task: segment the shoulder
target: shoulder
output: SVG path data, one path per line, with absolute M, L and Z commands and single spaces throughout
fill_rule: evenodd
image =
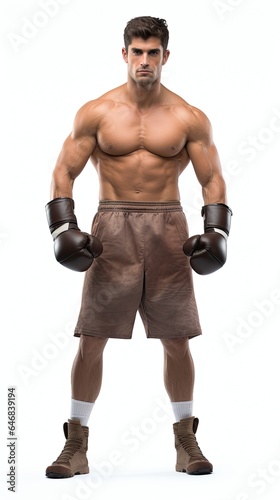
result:
M 180 118 L 185 123 L 188 133 L 189 140 L 201 140 L 205 141 L 212 140 L 212 128 L 211 123 L 209 119 L 205 113 L 200 109 L 185 102 L 182 105 L 175 108 L 175 111 Z
M 90 123 L 98 123 L 101 117 L 107 113 L 110 109 L 114 107 L 114 101 L 109 98 L 102 97 L 95 99 L 87 102 L 79 108 L 75 116 L 75 124 L 78 125 Z
M 176 98 L 173 107 L 173 111 L 179 115 L 183 119 L 191 126 L 198 128 L 206 129 L 211 127 L 210 121 L 206 114 L 200 109 L 192 105 L 179 96 L 175 94 Z
M 191 104 L 177 94 L 165 88 L 167 102 L 169 102 L 170 108 L 176 116 L 188 129 L 190 131 L 197 134 L 201 133 L 206 135 L 211 134 L 211 125 L 210 121 L 208 117 L 202 110 L 195 106 Z
M 114 109 L 117 105 L 117 97 L 119 88 L 117 88 L 107 92 L 95 99 L 89 101 L 82 105 L 78 110 L 75 116 L 74 123 L 74 129 L 77 133 L 82 131 L 83 132 L 88 131 L 90 134 L 95 133 L 103 117 L 110 111 Z

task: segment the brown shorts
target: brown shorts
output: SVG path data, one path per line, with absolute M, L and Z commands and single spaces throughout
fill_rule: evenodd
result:
M 98 237 L 103 243 L 103 252 L 93 263 L 85 275 L 80 312 L 74 334 L 76 336 L 85 335 L 109 338 L 131 338 L 137 310 L 140 314 L 148 338 L 163 338 L 194 337 L 201 334 L 201 330 L 193 287 L 192 273 L 188 259 L 183 252 L 182 247 L 188 236 L 187 222 L 180 203 L 176 201 L 160 203 L 146 202 L 120 202 L 104 201 L 100 203 L 92 224 L 92 234 Z

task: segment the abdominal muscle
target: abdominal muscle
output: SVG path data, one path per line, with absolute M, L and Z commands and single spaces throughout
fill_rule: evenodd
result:
M 99 196 L 100 200 L 125 201 L 153 201 L 160 202 L 180 200 L 180 196 L 178 184 L 179 176 L 185 168 L 189 161 L 188 155 L 185 150 L 173 157 L 165 158 L 154 154 L 144 149 L 140 149 L 129 154 L 121 156 L 111 156 L 102 152 L 98 147 L 99 151 L 95 151 L 92 161 L 98 173 L 100 186 L 100 192 Z

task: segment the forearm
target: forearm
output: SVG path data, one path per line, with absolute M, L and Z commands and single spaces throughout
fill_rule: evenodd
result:
M 73 187 L 74 181 L 67 172 L 63 173 L 55 169 L 52 176 L 50 195 L 50 199 L 52 199 L 60 197 L 65 197 L 72 198 L 73 196 Z
M 219 177 L 212 178 L 209 182 L 204 185 L 202 185 L 202 194 L 203 200 L 205 205 L 213 203 L 222 203 L 226 204 L 227 202 L 226 189 L 226 185 L 224 180 L 223 177 L 217 176 Z

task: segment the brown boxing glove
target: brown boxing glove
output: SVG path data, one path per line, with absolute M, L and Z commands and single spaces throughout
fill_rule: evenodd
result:
M 221 268 L 225 264 L 227 257 L 227 239 L 230 231 L 232 211 L 228 206 L 222 203 L 203 205 L 201 214 L 204 218 L 204 234 L 192 236 L 184 243 L 183 248 L 184 253 L 190 257 L 190 263 L 195 272 L 202 275 L 210 274 Z
M 54 241 L 54 252 L 57 261 L 64 266 L 72 270 L 81 272 L 86 270 L 91 266 L 93 259 L 99 256 L 103 250 L 102 244 L 98 238 L 82 231 L 78 228 L 77 221 L 74 211 L 74 202 L 72 198 L 63 197 L 61 198 L 55 198 L 46 205 L 46 212 L 49 228 Z

